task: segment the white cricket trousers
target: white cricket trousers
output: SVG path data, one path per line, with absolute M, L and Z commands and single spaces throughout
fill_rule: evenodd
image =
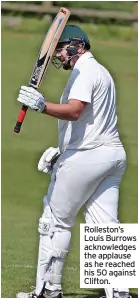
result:
M 61 155 L 55 165 L 51 179 L 51 182 L 48 191 L 47 197 L 55 219 L 55 225 L 64 229 L 72 228 L 75 223 L 76 216 L 82 205 L 84 208 L 84 215 L 86 223 L 98 224 L 99 223 L 118 223 L 118 210 L 119 188 L 122 177 L 125 171 L 126 163 L 126 155 L 123 147 L 114 147 L 102 146 L 94 149 L 78 151 L 74 150 L 68 150 Z M 107 298 L 113 298 L 113 289 L 105 289 Z M 117 291 L 121 291 L 128 292 L 128 289 L 114 289 Z

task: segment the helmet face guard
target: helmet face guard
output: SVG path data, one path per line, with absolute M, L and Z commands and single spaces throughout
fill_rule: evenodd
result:
M 55 56 L 57 55 L 54 55 L 51 60 L 52 64 L 58 69 L 60 69 L 63 65 L 63 63 L 58 59 L 59 58 Z
M 54 66 L 58 69 L 62 67 L 64 68 L 64 62 L 60 60 L 61 59 L 57 57 L 56 54 L 52 57 L 52 60 L 51 61 Z M 63 49 L 64 45 L 68 43 L 65 43 L 61 42 L 63 43 L 58 43 L 56 49 L 57 52 Z M 68 69 L 70 69 L 69 67 Z
M 72 57 L 69 57 L 68 55 L 68 60 L 65 65 L 64 62 L 60 61 L 60 59 L 55 55 L 53 56 L 51 61 L 54 66 L 58 69 L 62 68 L 61 67 L 66 70 L 72 69 L 71 68 L 70 62 Z
M 68 61 L 64 66 L 64 64 L 59 58 L 54 55 L 52 59 L 52 63 L 55 67 L 59 69 L 59 68 L 63 67 L 63 69 L 67 70 L 72 68 L 70 64 L 71 60 L 74 56 L 77 56 L 78 52 L 79 45 L 81 44 L 83 49 L 85 46 L 85 41 L 81 38 L 71 38 L 66 49 L 66 50 L 68 54 Z M 59 42 L 56 49 L 58 50 L 62 49 L 62 47 L 66 44 L 68 43 L 66 42 L 61 42 L 61 43 Z

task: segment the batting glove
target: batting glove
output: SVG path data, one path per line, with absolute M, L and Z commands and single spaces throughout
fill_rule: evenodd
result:
M 19 92 L 19 97 L 17 98 L 17 102 L 18 101 L 24 105 L 36 111 L 41 112 L 45 109 L 45 100 L 44 96 L 32 87 L 21 86 L 21 88 Z
M 51 147 L 45 151 L 42 155 L 39 161 L 38 166 L 38 170 L 43 172 L 47 174 L 47 173 L 50 174 L 52 173 L 53 167 L 55 163 L 60 155 L 60 151 L 59 148 L 55 148 Z

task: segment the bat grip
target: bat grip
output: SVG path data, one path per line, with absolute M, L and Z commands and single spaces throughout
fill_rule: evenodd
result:
M 27 111 L 28 107 L 23 105 L 20 111 L 19 115 L 17 119 L 16 126 L 15 124 L 14 131 L 15 133 L 19 133 L 23 122 Z

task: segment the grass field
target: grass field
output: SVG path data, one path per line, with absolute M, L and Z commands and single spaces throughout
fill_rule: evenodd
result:
M 30 286 L 34 284 L 35 280 L 37 253 L 38 242 L 37 223 L 42 210 L 42 198 L 47 190 L 49 179 L 46 175 L 42 174 L 37 171 L 37 163 L 41 154 L 47 147 L 57 145 L 57 122 L 55 119 L 29 111 L 22 128 L 22 132 L 18 135 L 13 133 L 13 129 L 18 112 L 20 107 L 16 101 L 17 96 L 20 85 L 28 84 L 28 80 L 41 43 L 43 39 L 43 35 L 25 34 L 2 32 L 2 298 L 8 298 L 15 297 L 16 293 L 21 290 L 29 290 Z M 121 186 L 119 215 L 121 222 L 134 223 L 138 223 L 138 185 L 137 181 L 138 173 L 138 140 L 137 136 L 138 120 L 137 112 L 138 108 L 138 54 L 138 46 L 131 43 L 118 42 L 93 41 L 92 44 L 93 51 L 97 59 L 109 68 L 115 79 L 117 87 L 117 106 L 119 122 L 118 122 L 121 138 L 126 148 L 128 159 L 127 170 Z M 65 295 L 69 298 L 78 296 L 80 298 L 99 297 L 99 292 L 94 289 L 90 290 L 84 290 L 79 288 L 79 224 L 83 219 L 81 213 L 78 216 L 76 224 L 72 232 L 72 249 L 67 261 L 64 272 L 63 285 Z M 58 102 L 63 88 L 65 85 L 69 74 L 61 70 L 56 70 L 52 65 L 46 76 L 41 88 L 41 92 L 45 94 L 48 101 Z M 138 297 L 138 289 L 132 289 L 133 297 Z

